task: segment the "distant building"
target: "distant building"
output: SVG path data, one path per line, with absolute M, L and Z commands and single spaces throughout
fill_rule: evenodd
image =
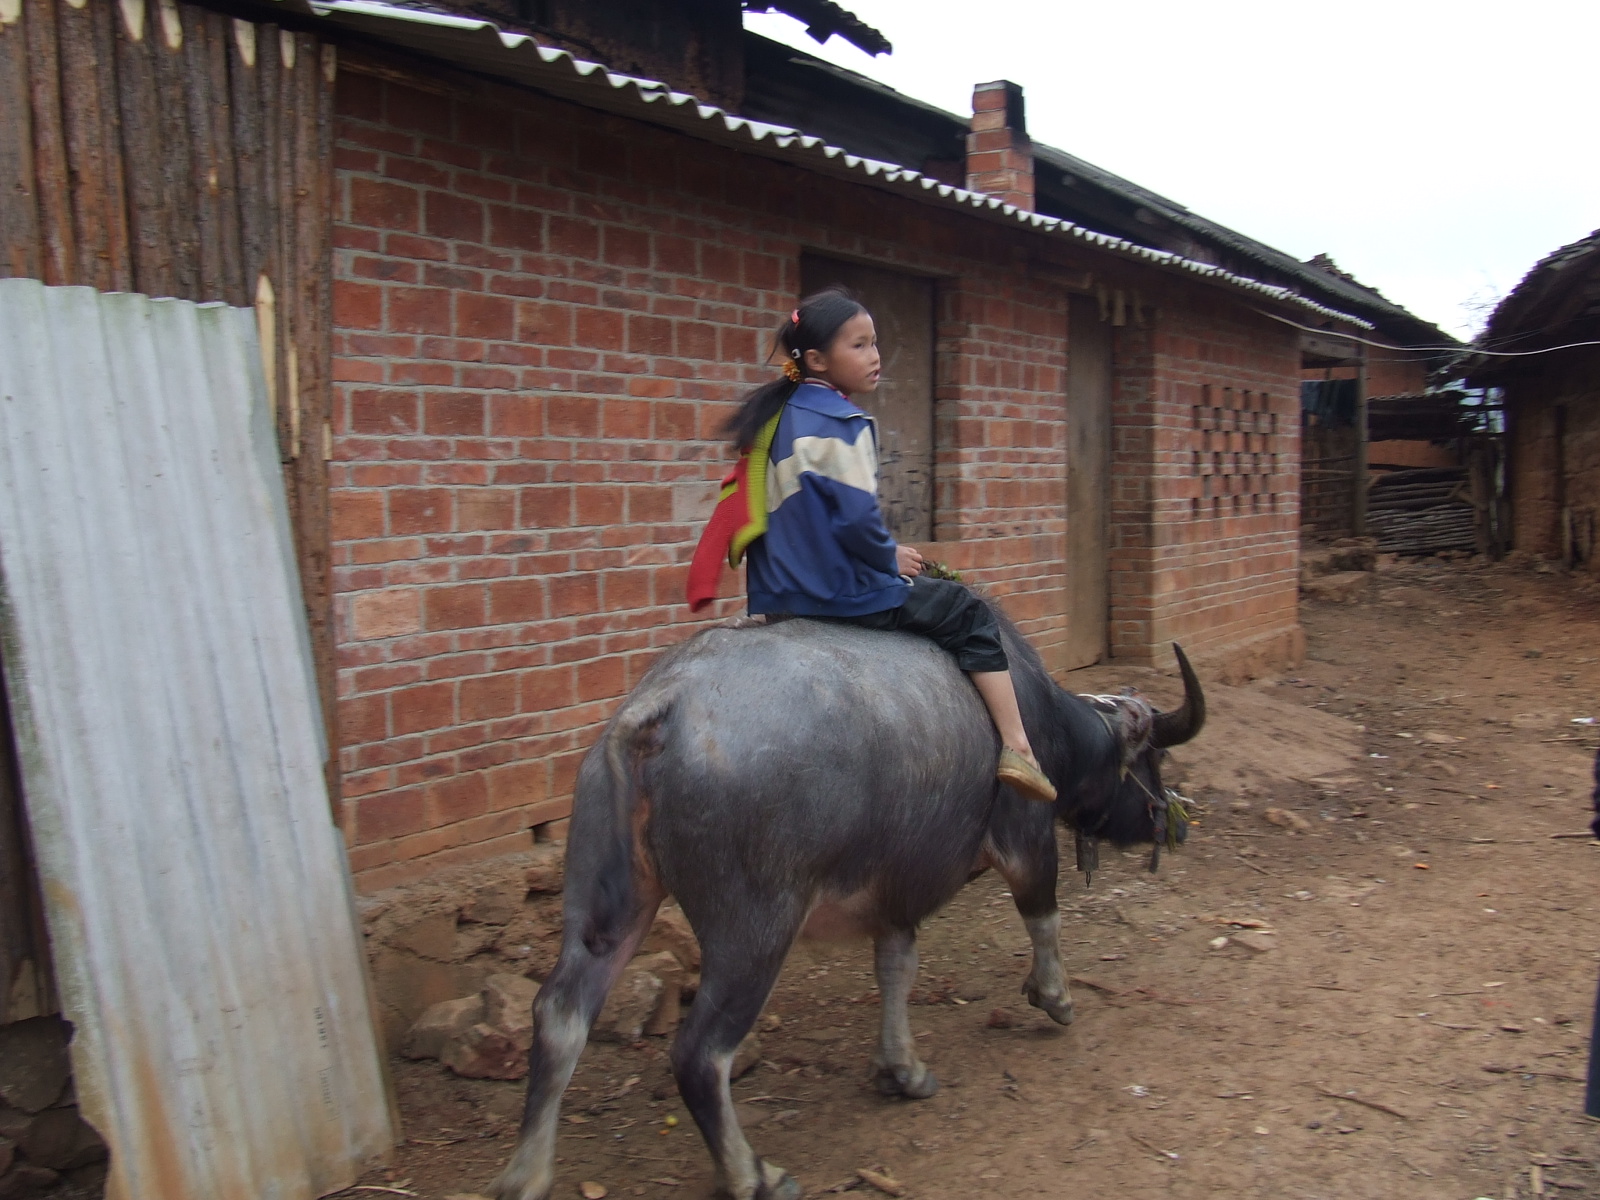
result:
M 1572 565 L 1600 569 L 1596 546 L 1600 507 L 1600 344 L 1600 253 L 1600 230 L 1541 259 L 1496 309 L 1476 345 L 1481 353 L 1469 359 L 1471 384 L 1503 389 L 1509 451 L 1509 483 L 1513 548 Z M 1520 356 L 1497 357 L 1489 352 L 1512 352 Z

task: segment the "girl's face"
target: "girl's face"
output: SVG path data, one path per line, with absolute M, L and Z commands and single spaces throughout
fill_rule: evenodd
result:
M 807 350 L 804 356 L 806 374 L 823 380 L 847 395 L 874 392 L 879 384 L 880 360 L 874 324 L 870 315 L 863 310 L 842 325 L 831 344 L 824 350 Z

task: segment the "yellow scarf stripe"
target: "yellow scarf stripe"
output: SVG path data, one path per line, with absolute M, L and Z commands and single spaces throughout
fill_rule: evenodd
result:
M 772 443 L 775 439 L 783 409 L 780 409 L 761 429 L 749 452 L 746 479 L 747 492 L 748 520 L 734 535 L 730 542 L 728 559 L 730 567 L 737 568 L 748 546 L 766 532 L 768 515 L 766 509 L 767 474 Z

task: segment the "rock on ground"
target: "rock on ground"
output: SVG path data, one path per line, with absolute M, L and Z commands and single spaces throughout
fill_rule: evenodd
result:
M 457 1074 L 472 1078 L 513 1079 L 526 1075 L 528 1052 L 533 1044 L 534 1028 L 532 1007 L 540 986 L 536 982 L 518 975 L 501 973 L 489 976 L 480 994 L 432 1006 L 408 1036 L 407 1057 L 436 1057 Z M 424 1053 L 436 1045 L 438 1050 L 432 1055 Z
M 29 1128 L 18 1140 L 18 1149 L 33 1164 L 59 1171 L 66 1171 L 104 1160 L 107 1156 L 107 1147 L 95 1130 L 82 1120 L 76 1106 L 47 1110 L 35 1117 Z
M 528 1071 L 528 1048 L 519 1044 L 510 1035 L 479 1022 L 447 1043 L 440 1060 L 454 1073 L 469 1078 L 513 1080 L 525 1077 Z
M 533 1026 L 532 1006 L 539 990 L 539 983 L 519 975 L 504 973 L 488 976 L 482 993 L 483 1011 L 482 1022 L 531 1045 Z
M 672 952 L 684 969 L 689 972 L 698 972 L 701 966 L 701 951 L 690 924 L 681 909 L 675 904 L 668 904 L 661 908 L 642 948 L 646 952 L 666 950 Z
M 407 1034 L 401 1052 L 406 1057 L 414 1059 L 436 1059 L 441 1057 L 447 1044 L 484 1018 L 484 999 L 480 994 L 441 1002 L 430 1007 L 413 1025 Z
M 1243 946 L 1254 953 L 1265 953 L 1276 948 L 1277 940 L 1275 935 L 1267 931 L 1245 930 L 1230 934 L 1230 939 L 1232 943 Z
M 762 1058 L 762 1043 L 758 1035 L 752 1031 L 743 1038 L 736 1049 L 730 1068 L 730 1079 L 738 1079 L 755 1067 Z
M 499 926 L 508 925 L 523 913 L 524 902 L 528 889 L 522 881 L 497 881 L 477 889 L 460 905 L 459 918 L 460 922 Z
M 20 1163 L 8 1174 L 0 1179 L 0 1198 L 7 1200 L 11 1197 L 27 1195 L 44 1189 L 55 1183 L 60 1177 L 59 1173 L 53 1169 L 26 1163 Z
M 681 1018 L 681 998 L 683 982 L 687 974 L 676 956 L 667 950 L 636 957 L 632 965 L 658 977 L 662 982 L 662 989 L 651 1015 L 645 1024 L 643 1032 L 649 1036 L 663 1036 L 675 1031 Z
M 531 893 L 560 893 L 564 884 L 565 843 L 540 843 L 535 845 L 530 857 L 531 861 L 524 874 L 526 884 Z
M 1340 572 L 1333 574 L 1301 580 L 1300 591 L 1305 598 L 1329 603 L 1354 603 L 1367 594 L 1371 577 L 1367 572 Z
M 611 990 L 604 1007 L 591 1032 L 590 1040 L 629 1043 L 638 1041 L 656 1011 L 665 987 L 661 977 L 635 963 L 629 964 Z
M 1378 567 L 1380 557 L 1376 550 L 1376 538 L 1343 538 L 1329 546 L 1303 548 L 1301 556 L 1301 581 L 1337 573 L 1370 572 Z
M 53 1104 L 64 1093 L 70 1074 L 67 1046 L 69 1038 L 65 1022 L 58 1016 L 44 1016 L 0 1026 L 0 1098 L 10 1105 L 28 1112 L 37 1112 Z
M 1267 822 L 1279 827 L 1300 832 L 1309 832 L 1313 827 L 1310 821 L 1296 812 L 1278 807 L 1270 807 L 1265 809 L 1262 815 Z

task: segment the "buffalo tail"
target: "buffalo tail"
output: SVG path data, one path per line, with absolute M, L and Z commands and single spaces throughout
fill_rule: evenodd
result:
M 665 701 L 651 705 L 627 705 L 604 735 L 599 754 L 591 757 L 580 774 L 578 803 L 592 807 L 600 829 L 596 869 L 587 874 L 587 895 L 580 897 L 585 915 L 582 940 L 591 954 L 599 956 L 609 953 L 629 931 L 636 905 L 636 838 L 645 815 L 641 776 L 643 762 L 659 748 L 655 733 L 670 709 Z

